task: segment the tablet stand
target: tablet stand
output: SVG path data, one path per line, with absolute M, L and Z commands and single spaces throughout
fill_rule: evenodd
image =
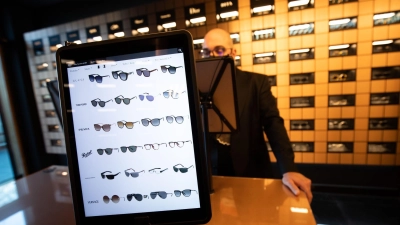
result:
M 196 61 L 197 75 L 197 81 L 199 92 L 203 123 L 205 147 L 207 161 L 209 185 L 210 194 L 214 192 L 212 181 L 212 172 L 211 151 L 212 153 L 211 136 L 212 133 L 224 133 L 229 134 L 236 131 L 239 125 L 238 118 L 238 111 L 236 89 L 234 60 L 230 57 L 222 57 L 224 58 L 201 59 Z

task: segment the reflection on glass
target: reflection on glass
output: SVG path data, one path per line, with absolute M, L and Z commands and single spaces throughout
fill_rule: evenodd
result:
M 1 185 L 0 188 L 0 208 L 18 199 L 19 197 L 17 187 L 15 181 L 12 181 Z

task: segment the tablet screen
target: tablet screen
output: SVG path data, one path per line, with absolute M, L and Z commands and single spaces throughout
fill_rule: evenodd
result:
M 190 113 L 184 58 L 181 48 L 170 48 L 160 50 L 108 57 L 98 59 L 94 58 L 76 62 L 67 62 L 68 66 L 67 71 L 73 127 L 79 170 L 79 178 L 81 187 L 84 211 L 86 217 L 179 210 L 200 208 L 200 203 Z

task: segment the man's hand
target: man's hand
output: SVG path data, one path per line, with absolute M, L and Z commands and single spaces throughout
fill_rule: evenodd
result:
M 306 177 L 300 173 L 296 172 L 288 172 L 283 175 L 282 181 L 296 196 L 299 194 L 300 190 L 304 191 L 308 199 L 309 203 L 311 203 L 313 196 L 311 190 L 311 180 Z

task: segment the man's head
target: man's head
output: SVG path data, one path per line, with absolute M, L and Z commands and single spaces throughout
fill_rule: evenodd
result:
M 218 56 L 224 56 L 228 55 L 234 58 L 235 58 L 236 54 L 236 50 L 233 45 L 233 42 L 228 32 L 222 29 L 218 28 L 211 29 L 213 30 L 208 31 L 204 38 L 203 49 L 203 57 Z

